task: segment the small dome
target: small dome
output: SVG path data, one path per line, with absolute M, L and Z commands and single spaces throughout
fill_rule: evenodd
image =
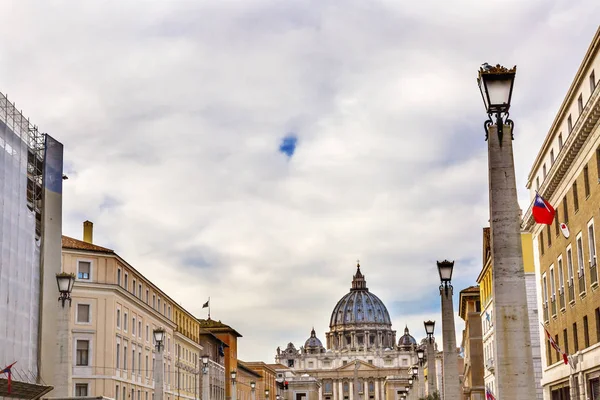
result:
M 404 335 L 400 337 L 399 341 L 398 342 L 398 346 L 401 348 L 405 348 L 410 347 L 414 345 L 417 345 L 417 342 L 414 337 L 413 337 L 409 334 L 409 330 L 407 326 L 406 326 L 404 331 Z
M 314 328 L 311 330 L 311 334 L 310 337 L 306 340 L 305 345 L 304 347 L 308 349 L 311 348 L 321 348 L 323 347 L 322 343 L 316 336 L 316 334 Z

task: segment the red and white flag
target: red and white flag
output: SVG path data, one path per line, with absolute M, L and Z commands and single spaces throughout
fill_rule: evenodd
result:
M 562 355 L 563 361 L 565 365 L 570 365 L 568 355 L 564 352 L 562 351 L 558 345 L 551 336 L 550 334 L 542 324 L 546 335 L 551 345 L 555 350 L 556 351 Z
M 11 394 L 11 390 L 12 372 L 12 368 L 16 362 L 16 361 L 6 367 L 2 370 L 0 370 L 0 373 L 4 373 L 7 374 L 7 390 L 8 394 Z

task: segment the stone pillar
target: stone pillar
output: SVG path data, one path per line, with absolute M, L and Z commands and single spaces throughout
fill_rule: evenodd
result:
M 418 375 L 418 383 L 417 381 L 418 387 L 418 398 L 425 397 L 425 390 L 424 373 L 423 366 L 419 364 Z
M 376 379 L 374 381 L 375 400 L 379 400 L 379 381 L 380 380 Z
M 488 129 L 488 144 L 491 238 L 493 269 L 493 295 L 495 311 L 493 315 L 495 338 L 496 372 L 497 392 L 496 399 L 527 400 L 536 398 L 531 342 L 522 251 L 520 223 L 520 210 L 517 197 L 512 141 L 512 128 L 504 124 L 502 142 L 498 136 L 497 125 L 490 125 Z
M 319 386 L 318 393 L 318 399 L 321 400 L 323 399 L 323 386 L 321 386 L 323 385 Z
M 369 400 L 369 379 L 365 379 L 364 381 L 363 379 L 363 396 L 364 400 Z
M 164 359 L 164 345 L 161 345 L 159 349 L 157 349 L 154 362 L 154 386 L 155 400 L 164 400 L 164 365 L 163 367 Z
M 335 380 L 333 380 L 332 384 L 333 400 L 337 400 L 339 399 L 337 387 L 337 381 Z
M 237 398 L 237 389 L 236 384 L 232 379 L 231 382 L 231 400 L 236 400 Z
M 437 389 L 437 378 L 435 356 L 435 351 L 434 344 L 433 340 L 427 342 L 427 358 L 428 377 L 427 379 L 428 385 L 427 395 L 433 395 Z
M 69 323 L 71 308 L 68 300 L 64 306 L 59 302 L 54 303 L 57 308 L 57 320 L 56 324 L 57 328 L 56 341 L 56 356 L 57 364 L 54 370 L 54 389 L 52 393 L 57 397 L 72 397 L 72 382 L 71 373 L 73 365 L 72 360 L 73 349 L 71 344 L 69 332 Z
M 211 367 L 207 366 L 205 371 L 203 371 L 202 380 L 202 400 L 209 400 L 210 398 L 210 379 L 209 374 L 210 368 Z M 255 394 L 255 390 L 251 390 L 254 397 Z M 253 397 L 252 399 L 253 400 L 257 400 Z
M 256 389 L 251 389 L 251 400 L 256 400 Z M 206 400 L 209 400 L 210 400 L 207 396 Z M 203 399 L 201 400 L 205 400 L 206 399 Z
M 349 400 L 354 400 L 354 383 L 351 379 L 349 382 Z
M 338 383 L 338 387 L 339 399 L 342 400 L 344 399 L 343 385 L 343 381 L 341 379 Z
M 445 399 L 460 399 L 460 384 L 458 374 L 458 355 L 456 349 L 456 338 L 453 305 L 453 290 L 451 285 L 444 287 L 440 286 L 442 317 L 443 361 L 443 393 Z

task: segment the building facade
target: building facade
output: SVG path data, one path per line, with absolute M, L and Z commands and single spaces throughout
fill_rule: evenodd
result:
M 84 224 L 84 241 L 62 236 L 63 271 L 74 274 L 76 278 L 72 294 L 72 306 L 70 310 L 69 337 L 73 363 L 71 373 L 72 385 L 69 396 L 104 396 L 119 400 L 153 400 L 155 387 L 154 376 L 156 350 L 153 333 L 158 328 L 165 329 L 164 347 L 164 384 L 165 400 L 199 398 L 198 362 L 203 350 L 199 340 L 199 325 L 195 318 L 112 250 L 93 244 L 93 224 L 87 220 Z
M 397 342 L 388 312 L 383 302 L 367 288 L 365 278 L 357 264 L 356 273 L 353 277 L 351 290 L 334 307 L 330 320 L 330 330 L 326 334 L 325 347 L 313 329 L 305 343 L 298 349 L 291 342 L 283 349 L 277 347 L 276 362 L 288 367 L 294 374 L 292 381 L 303 379 L 307 382 L 313 378 L 319 385 L 318 400 L 384 400 L 399 400 L 403 394 L 407 394 L 408 379 L 411 374 L 411 367 L 417 363 L 416 354 L 417 343 L 406 328 L 403 335 Z M 409 390 L 407 399 L 417 399 L 416 390 Z
M 490 228 L 485 227 L 483 231 L 483 267 L 477 279 L 480 288 L 481 316 L 483 339 L 484 381 L 485 388 L 494 394 L 496 389 L 494 343 L 494 331 L 493 320 L 494 312 L 493 289 L 493 259 L 490 245 L 491 235 Z M 530 328 L 531 342 L 537 399 L 542 400 L 542 389 L 541 385 L 542 373 L 542 362 L 540 346 L 538 305 L 537 300 L 536 276 L 534 262 L 533 238 L 531 234 L 524 232 L 521 236 L 525 279 L 526 283 L 528 310 L 528 316 Z
M 461 291 L 459 295 L 459 315 L 465 322 L 465 327 L 462 338 L 462 346 L 464 353 L 464 367 L 462 373 L 463 377 L 462 382 L 462 391 L 464 400 L 485 400 L 484 372 L 484 364 L 481 315 L 480 290 L 478 286 L 472 286 Z
M 542 380 L 545 399 L 560 399 L 567 398 L 583 400 L 600 398 L 600 296 L 598 289 L 597 254 L 598 240 L 596 227 L 600 218 L 600 132 L 598 124 L 600 117 L 600 91 L 598 81 L 600 74 L 600 28 L 596 33 L 588 49 L 529 173 L 527 186 L 533 199 L 537 190 L 556 210 L 554 222 L 550 225 L 535 224 L 530 208 L 523 219 L 523 226 L 533 233 L 539 305 L 543 312 L 541 319 L 544 326 L 562 349 L 571 355 L 571 365 L 565 365 L 557 353 L 551 349 L 543 331 L 539 335 L 546 344 L 542 357 L 544 366 Z M 567 230 L 561 228 L 561 224 L 565 224 Z
M 265 387 L 258 383 L 263 379 L 262 375 L 250 368 L 245 363 L 238 360 L 237 365 L 237 372 L 235 385 L 236 395 L 236 400 L 246 400 L 267 399 L 267 395 L 264 390 L 259 388 L 259 386 Z M 269 399 L 275 399 L 275 392 L 268 391 Z M 256 385 L 253 390 L 250 383 L 255 383 Z
M 0 349 L 0 371 L 12 364 L 12 396 L 27 398 L 43 395 L 49 391 L 54 383 L 54 367 L 58 358 L 56 342 L 57 328 L 58 294 L 55 275 L 60 272 L 61 253 L 62 209 L 63 145 L 47 134 L 40 133 L 37 127 L 30 122 L 4 94 L 0 93 L 0 335 L 2 342 Z M 0 374 L 0 397 L 8 395 L 8 384 L 5 374 Z
M 261 400 L 265 399 L 265 390 L 269 390 L 270 395 L 270 399 L 276 399 L 277 394 L 282 395 L 277 379 L 277 372 L 273 367 L 263 362 L 244 362 L 244 365 L 249 368 L 261 376 L 261 378 L 256 381 L 256 389 L 257 391 L 255 400 Z
M 205 393 L 203 387 L 205 383 L 210 387 L 207 390 L 207 396 L 212 400 L 225 400 L 225 368 L 224 364 L 225 358 L 225 349 L 228 345 L 211 333 L 201 328 L 200 333 L 200 344 L 203 349 L 203 355 L 208 355 L 208 367 L 202 371 L 203 376 L 200 382 L 200 393 Z M 204 394 L 201 398 L 205 398 Z

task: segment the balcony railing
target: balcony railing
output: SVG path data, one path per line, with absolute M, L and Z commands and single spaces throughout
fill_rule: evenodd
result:
M 548 313 L 548 303 L 546 302 L 543 307 L 543 313 L 544 321 L 548 321 L 549 320 Z
M 585 294 L 586 290 L 585 283 L 585 274 L 582 272 L 584 271 L 580 271 L 578 279 L 579 291 L 580 295 L 581 295 Z
M 564 288 L 561 288 L 559 291 L 559 302 L 560 310 L 564 310 L 565 308 L 565 299 Z
M 591 285 L 598 284 L 597 265 L 596 260 L 596 256 L 594 256 L 594 257 L 590 262 L 590 273 Z
M 556 305 L 556 301 L 554 295 L 553 298 L 551 300 L 551 308 L 553 318 L 557 313 Z
M 571 303 L 575 301 L 574 290 L 574 283 L 572 279 L 571 279 L 568 284 L 569 296 L 569 302 Z

